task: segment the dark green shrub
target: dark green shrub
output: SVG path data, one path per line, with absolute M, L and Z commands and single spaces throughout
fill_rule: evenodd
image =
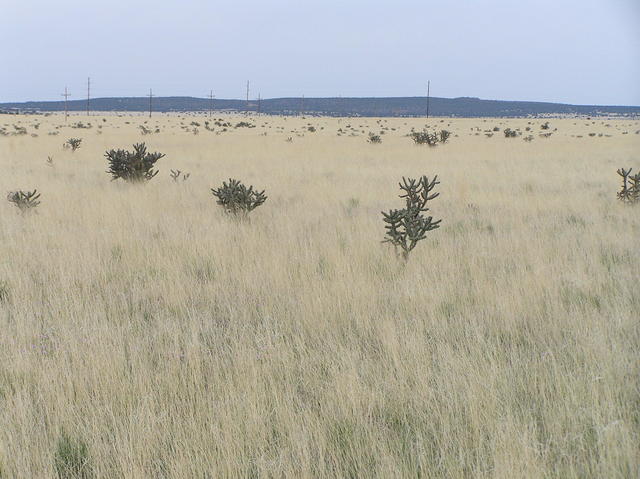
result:
M 372 144 L 380 144 L 382 141 L 381 136 L 372 132 L 370 132 L 368 136 L 368 140 L 367 141 Z
M 145 143 L 132 145 L 135 151 L 131 152 L 124 150 L 109 150 L 105 154 L 109 164 L 109 170 L 107 171 L 112 177 L 112 181 L 120 178 L 128 182 L 137 183 L 151 180 L 159 171 L 152 169 L 157 161 L 166 155 L 157 152 L 153 153 L 148 153 L 146 149 Z
M 430 146 L 436 146 L 438 141 L 438 137 L 435 133 L 431 134 L 426 131 L 420 132 L 414 132 L 410 135 L 413 140 L 417 145 L 421 145 L 426 144 Z
M 217 189 L 212 188 L 211 192 L 217 199 L 217 204 L 223 207 L 226 213 L 238 216 L 247 216 L 249 212 L 260 206 L 266 201 L 267 197 L 264 193 L 264 190 L 260 192 L 254 190 L 252 186 L 247 187 L 238 180 L 233 179 L 229 179 L 229 183 L 223 182 L 222 186 Z
M 399 196 L 405 199 L 405 208 L 401 209 L 391 210 L 387 213 L 382 212 L 386 230 L 386 236 L 382 243 L 388 242 L 393 245 L 397 255 L 401 255 L 403 259 L 407 260 L 410 252 L 414 249 L 418 242 L 426 238 L 426 233 L 435 229 L 439 228 L 441 220 L 433 221 L 433 217 L 422 215 L 430 210 L 426 206 L 428 202 L 436 198 L 440 193 L 430 193 L 438 183 L 436 175 L 430 183 L 426 175 L 417 180 L 411 178 L 407 179 L 403 178 L 399 186 L 404 193 Z

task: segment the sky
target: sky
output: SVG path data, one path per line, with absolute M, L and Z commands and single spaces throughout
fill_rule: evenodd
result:
M 487 99 L 545 101 L 579 104 L 640 106 L 640 0 L 387 0 L 230 0 L 223 2 L 215 0 L 0 0 L 0 102 L 60 99 L 66 85 L 73 99 L 87 98 L 87 77 L 91 77 L 91 97 L 145 96 L 151 87 L 155 96 L 207 96 L 212 89 L 217 98 L 245 98 L 248 79 L 251 98 L 356 96 L 426 96 L 427 80 L 431 82 L 431 96 L 448 98 L 466 96 Z

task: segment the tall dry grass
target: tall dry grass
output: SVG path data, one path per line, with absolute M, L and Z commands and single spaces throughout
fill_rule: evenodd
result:
M 530 127 L 538 134 L 541 120 L 459 119 L 427 122 L 458 134 L 442 147 L 415 147 L 405 134 L 426 124 L 422 119 L 251 118 L 258 128 L 193 134 L 178 128 L 202 117 L 158 116 L 148 122 L 162 133 L 141 137 L 137 129 L 144 116 L 93 116 L 90 131 L 62 127 L 58 136 L 46 135 L 64 122 L 61 117 L 0 117 L 0 125 L 19 121 L 37 136 L 0 137 L 0 191 L 38 188 L 43 198 L 37 214 L 22 216 L 6 201 L 0 207 L 0 474 L 1 478 L 55 478 L 64 437 L 85 445 L 88 476 L 104 478 L 335 477 L 636 477 L 639 471 L 640 415 L 640 209 L 617 204 L 618 166 L 640 168 L 639 121 L 550 120 L 555 134 L 529 143 L 495 134 L 491 139 L 471 128 Z M 413 251 L 405 268 L 381 241 L 384 233 L 380 211 L 401 206 L 397 184 L 399 177 L 437 174 L 442 182 L 431 212 L 444 223 Z M 168 155 L 158 162 L 159 176 L 143 187 L 110 182 L 103 151 L 140 141 Z M 233 176 L 267 191 L 269 198 L 245 223 L 229 220 L 216 205 L 208 189 Z M 388 126 L 382 145 L 368 145 L 365 136 L 335 135 L 348 124 L 366 133 Z M 191 172 L 189 181 L 175 185 L 168 176 L 170 168 Z M 81 148 L 73 154 L 60 147 L 71 136 L 84 138 Z M 318 131 L 298 136 L 310 122 Z M 591 131 L 612 135 L 588 137 Z

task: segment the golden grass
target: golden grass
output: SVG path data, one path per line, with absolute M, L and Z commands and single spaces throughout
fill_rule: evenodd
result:
M 203 116 L 100 116 L 69 118 L 94 124 L 92 129 L 63 128 L 63 117 L 0 117 L 0 126 L 18 122 L 37 135 L 0 137 L 0 191 L 37 188 L 43 195 L 37 214 L 21 216 L 8 201 L 0 205 L 0 477 L 55 477 L 56 447 L 63 433 L 87 445 L 89 470 L 99 478 L 340 477 L 635 477 L 639 471 L 640 415 L 640 209 L 617 204 L 618 166 L 640 168 L 640 121 L 624 120 L 553 119 L 551 138 L 539 138 L 541 119 L 407 119 L 249 118 L 256 128 L 192 134 L 180 129 Z M 437 174 L 442 181 L 431 211 L 443 224 L 415 249 L 404 268 L 381 241 L 384 233 L 380 210 L 401 207 L 399 177 Z M 109 181 L 104 150 L 129 147 L 138 140 L 168 155 L 157 163 L 161 173 L 144 187 Z M 242 224 L 223 215 L 208 190 L 232 176 L 266 190 L 270 198 Z M 426 124 L 455 132 L 448 144 L 434 148 L 415 146 L 405 134 Z M 533 129 L 534 142 L 483 135 L 494 126 Z M 367 145 L 365 134 L 389 126 L 381 145 Z M 189 181 L 175 185 L 168 176 L 171 168 L 191 172 Z M 73 154 L 60 147 L 68 137 L 82 137 L 82 147 Z M 137 126 L 145 121 L 162 132 L 141 137 Z M 348 124 L 357 129 L 360 136 L 335 135 Z M 309 122 L 318 131 L 298 136 Z

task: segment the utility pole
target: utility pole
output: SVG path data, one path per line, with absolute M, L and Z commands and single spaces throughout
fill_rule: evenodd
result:
M 300 115 L 303 116 L 304 116 L 304 96 L 303 94 L 301 98 Z
M 210 101 L 209 110 L 209 117 L 211 118 L 214 105 L 214 99 L 213 90 L 211 90 L 209 96 Z
M 152 89 L 150 89 L 150 93 L 148 94 L 149 98 L 149 118 L 151 118 L 152 114 L 152 100 L 153 96 Z
M 247 114 L 249 110 L 249 98 L 250 84 L 249 80 L 247 80 L 246 91 L 246 104 Z
M 67 90 L 67 86 L 65 86 L 65 90 L 64 94 L 60 95 L 63 96 L 65 99 L 65 123 L 67 122 L 68 114 L 67 102 L 68 98 L 70 95 Z
M 87 106 L 86 104 L 87 116 L 91 115 L 90 114 L 90 77 L 88 77 L 87 86 Z
M 427 100 L 427 120 L 429 117 L 429 111 L 430 93 L 430 79 L 428 82 Z
M 258 94 L 258 102 L 257 111 L 259 115 L 261 111 L 261 97 L 259 92 Z

